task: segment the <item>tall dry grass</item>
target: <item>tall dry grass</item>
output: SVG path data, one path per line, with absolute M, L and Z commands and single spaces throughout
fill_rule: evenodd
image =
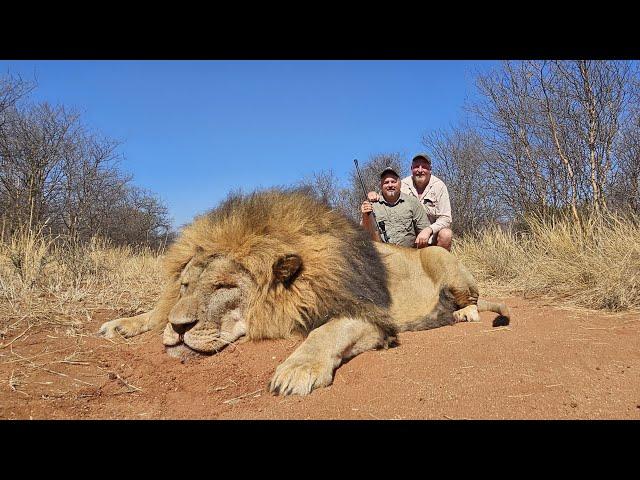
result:
M 86 244 L 69 243 L 46 235 L 42 232 L 23 230 L 0 242 L 0 336 L 6 336 L 9 329 L 21 328 L 26 322 L 29 326 L 47 324 L 72 334 L 83 331 L 84 325 L 99 311 L 109 310 L 126 315 L 150 309 L 156 301 L 163 283 L 159 256 L 149 249 L 134 249 L 130 247 L 114 247 L 109 242 L 96 238 Z
M 640 309 L 640 219 L 632 216 L 611 215 L 588 219 L 581 225 L 567 218 L 547 218 L 533 217 L 526 219 L 526 230 L 520 233 L 494 228 L 483 231 L 474 236 L 458 240 L 453 251 L 474 274 L 487 293 L 492 294 L 514 293 L 528 297 L 545 298 L 561 302 L 566 305 L 614 311 L 635 310 Z

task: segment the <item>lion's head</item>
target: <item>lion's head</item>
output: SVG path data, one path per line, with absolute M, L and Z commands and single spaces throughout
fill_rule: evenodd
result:
M 163 337 L 163 343 L 168 347 L 168 351 L 172 352 L 171 347 L 178 347 L 182 344 L 197 353 L 214 353 L 246 333 L 246 326 L 243 315 L 246 308 L 247 293 L 253 285 L 252 277 L 234 262 L 225 256 L 208 256 L 201 253 L 191 260 L 180 275 L 180 289 L 178 301 L 169 313 L 169 322 L 166 326 Z
M 170 312 L 163 336 L 163 342 L 170 353 L 185 353 L 184 346 L 195 353 L 208 354 L 215 353 L 247 333 L 246 313 L 248 305 L 258 289 L 255 277 L 240 263 L 232 259 L 228 254 L 221 253 L 207 254 L 201 247 L 184 268 L 179 277 L 180 288 L 178 301 Z M 274 281 L 285 284 L 291 282 L 301 269 L 301 258 L 293 253 L 278 257 L 272 267 Z

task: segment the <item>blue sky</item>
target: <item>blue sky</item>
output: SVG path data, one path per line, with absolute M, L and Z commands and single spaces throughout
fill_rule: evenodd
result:
M 449 126 L 461 118 L 464 101 L 475 96 L 474 73 L 498 65 L 493 61 L 355 61 L 351 60 L 331 61 L 0 61 L 0 73 L 20 74 L 26 79 L 37 78 L 38 86 L 31 98 L 75 107 L 83 113 L 84 123 L 107 136 L 121 141 L 122 170 L 133 174 L 135 184 L 155 192 L 167 205 L 176 226 L 186 223 L 195 215 L 215 206 L 229 191 L 242 187 L 246 192 L 261 187 L 292 184 L 315 171 L 332 169 L 339 178 L 346 179 L 356 157 L 362 161 L 375 154 L 398 152 L 408 159 L 423 148 L 420 141 L 424 133 Z

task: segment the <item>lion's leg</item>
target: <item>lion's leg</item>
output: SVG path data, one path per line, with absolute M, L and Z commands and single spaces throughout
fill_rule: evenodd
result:
M 154 309 L 150 311 L 136 316 L 117 319 L 103 323 L 97 334 L 110 338 L 121 336 L 130 337 L 144 333 L 151 330 L 161 331 L 168 322 L 168 315 L 179 299 L 180 285 L 179 281 L 174 281 L 168 283 L 165 287 Z
M 342 317 L 332 320 L 312 331 L 306 339 L 282 364 L 278 366 L 269 386 L 270 392 L 287 395 L 292 394 L 305 395 L 310 393 L 313 389 L 330 385 L 333 380 L 333 372 L 343 361 L 365 351 L 381 347 L 390 341 L 380 329 L 373 324 L 358 319 Z
M 106 322 L 100 328 L 98 334 L 107 338 L 112 338 L 120 336 L 127 337 L 135 336 L 156 328 L 161 329 L 167 322 L 166 317 L 163 319 L 155 309 L 153 310 L 133 317 L 121 318 Z
M 480 321 L 480 317 L 477 306 L 479 293 L 476 283 L 468 272 L 464 268 L 460 266 L 457 275 L 452 276 L 448 283 L 449 289 L 459 309 L 453 312 L 453 317 L 456 322 L 476 322 Z

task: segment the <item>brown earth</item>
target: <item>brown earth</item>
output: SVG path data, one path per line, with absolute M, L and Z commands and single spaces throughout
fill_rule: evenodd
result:
M 572 310 L 549 306 L 537 307 L 535 301 L 511 298 L 503 300 L 511 307 L 513 318 L 509 327 L 491 327 L 494 314 L 483 313 L 480 323 L 463 323 L 434 330 L 400 334 L 400 346 L 388 350 L 365 352 L 337 369 L 333 386 L 317 390 L 307 397 L 275 397 L 265 389 L 274 369 L 298 346 L 298 341 L 286 340 L 241 343 L 213 356 L 181 362 L 165 354 L 159 337 L 151 332 L 127 341 L 112 342 L 93 335 L 103 321 L 117 317 L 117 312 L 100 312 L 79 333 L 34 326 L 5 337 L 0 344 L 0 419 L 449 419 L 640 419 L 640 317 L 636 314 L 610 315 L 600 312 Z

